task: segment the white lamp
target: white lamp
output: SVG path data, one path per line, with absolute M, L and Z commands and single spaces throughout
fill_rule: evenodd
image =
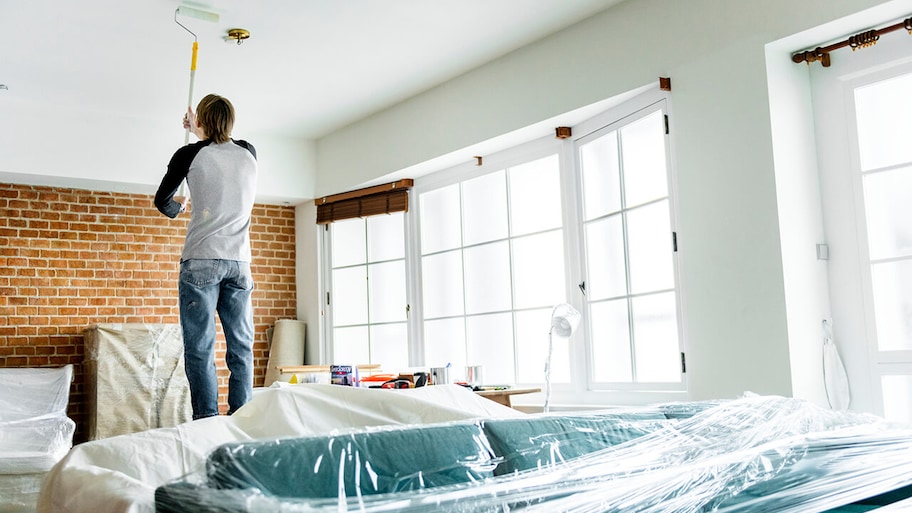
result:
M 547 359 L 545 365 L 545 377 L 546 389 L 544 407 L 544 412 L 548 412 L 550 407 L 551 384 L 550 379 L 551 363 L 553 347 L 553 337 L 569 338 L 572 334 L 580 322 L 581 314 L 572 306 L 566 303 L 562 303 L 555 306 L 552 311 L 551 318 L 551 328 L 549 331 L 549 342 Z

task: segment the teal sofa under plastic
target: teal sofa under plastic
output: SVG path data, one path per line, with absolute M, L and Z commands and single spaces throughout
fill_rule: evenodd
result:
M 492 477 L 551 465 L 643 436 L 670 422 L 661 410 L 645 410 L 632 412 L 543 416 L 373 430 L 344 435 L 306 437 L 231 443 L 219 447 L 208 456 L 205 480 L 169 483 L 156 489 L 156 511 L 162 513 L 186 512 L 189 504 L 205 505 L 205 511 L 232 512 L 248 511 L 242 506 L 251 494 L 294 499 L 321 499 L 364 496 L 475 482 Z

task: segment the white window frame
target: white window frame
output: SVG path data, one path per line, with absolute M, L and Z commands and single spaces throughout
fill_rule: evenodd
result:
M 598 132 L 615 130 L 652 114 L 659 108 L 670 125 L 672 117 L 670 113 L 670 97 L 658 90 L 648 92 L 574 127 L 574 152 L 578 152 L 579 146 Z M 647 401 L 680 400 L 679 395 L 687 392 L 687 374 L 683 368 L 680 382 L 654 383 L 645 382 L 623 383 L 596 382 L 589 367 L 592 362 L 588 361 L 576 363 L 585 366 L 587 377 L 587 389 L 598 394 L 597 403 L 619 401 L 629 398 L 631 394 L 637 394 Z M 673 139 L 670 127 L 666 136 L 666 165 L 671 232 L 678 233 L 677 182 L 674 167 Z M 686 360 L 686 353 L 683 298 L 679 264 L 680 252 L 675 250 L 673 258 L 678 339 L 678 349 L 682 356 L 682 366 Z M 583 263 L 585 258 L 582 245 L 584 224 L 582 193 L 579 189 L 582 173 L 579 159 L 575 159 L 574 182 L 577 188 L 574 201 L 578 243 L 573 248 L 578 254 L 580 272 L 586 267 Z M 592 352 L 591 342 L 587 331 L 585 359 Z M 578 284 L 585 278 L 579 273 Z M 588 326 L 589 317 L 583 316 Z
M 320 285 L 321 327 L 323 354 L 323 361 L 327 363 L 343 363 L 334 361 L 334 320 L 332 307 L 334 300 L 332 292 L 333 286 L 332 274 L 334 269 L 333 264 L 332 223 L 320 226 L 319 249 L 322 256 L 320 274 Z M 410 238 L 408 234 L 411 229 L 409 216 L 404 213 L 403 218 L 405 275 L 406 283 L 406 300 L 408 304 L 411 300 L 410 295 L 413 274 L 410 269 Z M 411 314 L 409 310 L 406 322 L 410 340 L 412 340 L 412 325 Z M 371 323 L 369 319 L 365 325 L 369 330 L 372 325 L 390 324 L 385 322 L 377 323 Z M 408 359 L 410 363 L 419 361 L 412 358 L 411 352 Z M 368 287 L 368 309 L 370 309 L 370 291 Z M 345 363 L 364 364 L 369 362 L 344 362 Z M 369 267 L 373 262 L 366 262 L 362 265 Z M 414 308 L 414 305 L 409 304 L 409 309 Z M 409 347 L 411 351 L 411 341 Z
M 558 154 L 561 171 L 562 232 L 564 240 L 566 297 L 568 302 L 582 312 L 586 306 L 578 285 L 583 279 L 583 231 L 579 164 L 576 155 L 579 140 L 607 126 L 627 123 L 654 111 L 657 104 L 670 118 L 670 95 L 656 88 L 639 94 L 608 110 L 572 127 L 573 136 L 561 141 L 552 134 L 483 157 L 481 166 L 474 160 L 417 178 L 410 192 L 410 208 L 405 217 L 407 295 L 410 308 L 408 320 L 409 362 L 413 368 L 424 367 L 423 295 L 421 281 L 422 273 L 420 195 L 425 192 L 455 184 L 472 178 L 554 154 Z M 588 321 L 584 320 L 574 334 L 570 347 L 571 383 L 552 383 L 552 403 L 555 410 L 565 406 L 580 407 L 597 407 L 609 404 L 640 404 L 688 399 L 686 372 L 679 383 L 593 383 L 589 363 L 590 347 Z M 666 147 L 670 223 L 673 231 L 677 231 L 677 183 L 675 178 L 673 138 L 669 134 Z M 679 344 L 682 354 L 686 346 L 682 284 L 679 273 L 679 252 L 674 256 L 674 272 Z M 324 230 L 321 240 L 324 265 L 322 270 L 321 299 L 325 309 L 326 291 L 331 288 L 332 252 L 329 230 Z M 326 308 L 323 316 L 324 352 L 328 362 L 332 362 L 332 308 Z M 540 396 L 515 396 L 514 402 L 519 404 L 540 402 Z M 540 385 L 544 383 L 517 383 L 517 385 Z
M 877 332 L 871 258 L 870 254 L 862 169 L 861 165 L 855 97 L 855 92 L 857 88 L 887 80 L 900 76 L 912 74 L 912 63 L 904 63 L 873 72 L 863 74 L 844 82 L 844 93 L 849 134 L 850 178 L 855 207 L 854 212 L 856 221 L 857 239 L 857 249 L 859 257 L 862 302 L 864 314 L 864 326 L 868 348 L 874 405 L 873 411 L 878 415 L 885 415 L 882 377 L 890 375 L 909 375 L 912 368 L 912 351 L 908 350 L 880 351 Z M 904 165 L 912 165 L 912 161 Z

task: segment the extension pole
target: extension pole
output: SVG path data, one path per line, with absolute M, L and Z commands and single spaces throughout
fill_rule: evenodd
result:
M 188 97 L 188 109 L 192 109 L 193 95 L 195 76 L 197 66 L 198 48 L 198 41 L 194 40 L 192 48 L 192 54 L 190 70 L 190 77 Z M 186 181 L 182 181 L 177 193 L 178 196 L 184 196 L 189 198 L 189 190 L 186 185 Z M 184 143 L 185 145 L 189 144 L 190 133 L 191 131 L 189 125 L 185 132 L 185 138 Z
M 198 42 L 194 40 L 192 48 L 192 55 L 190 71 L 190 77 L 188 97 L 188 109 L 192 108 L 193 94 L 198 53 Z M 185 145 L 189 143 L 190 128 L 188 127 L 185 132 Z

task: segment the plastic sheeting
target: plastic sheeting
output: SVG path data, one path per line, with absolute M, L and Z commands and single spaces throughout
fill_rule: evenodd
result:
M 216 416 L 175 426 L 97 440 L 77 445 L 49 474 L 38 503 L 38 513 L 151 513 L 155 511 L 154 492 L 158 486 L 195 472 L 204 472 L 207 454 L 223 444 L 249 440 L 349 432 L 365 428 L 392 425 L 412 425 L 482 418 L 509 418 L 525 415 L 479 396 L 459 385 L 427 387 L 404 390 L 384 390 L 314 384 L 290 385 L 277 383 L 275 388 L 255 389 L 253 399 L 231 416 Z M 194 511 L 188 505 L 183 511 Z
M 835 511 L 864 499 L 874 507 L 912 496 L 912 426 L 890 424 L 874 416 L 825 409 L 794 399 L 752 396 L 717 404 L 699 403 L 688 418 L 686 405 L 674 405 L 674 415 L 657 416 L 665 409 L 558 415 L 531 415 L 527 418 L 367 431 L 336 436 L 260 440 L 230 444 L 214 451 L 200 470 L 157 489 L 158 511 L 165 513 L 195 509 L 224 512 L 459 512 L 646 512 L 763 511 L 790 512 Z M 515 469 L 498 475 L 496 468 L 509 462 Z M 499 433 L 488 428 L 493 424 L 506 428 Z
M 0 368 L 0 465 L 0 513 L 18 513 L 34 512 L 42 481 L 45 475 L 70 449 L 76 424 L 66 416 L 66 412 L 73 373 L 72 365 L 59 368 Z
M 96 439 L 137 432 L 154 428 L 174 426 L 192 419 L 189 386 L 184 369 L 182 336 L 180 326 L 175 324 L 156 324 L 128 323 L 124 324 L 100 324 L 84 332 L 86 354 L 85 365 L 89 411 L 88 422 L 89 439 Z

